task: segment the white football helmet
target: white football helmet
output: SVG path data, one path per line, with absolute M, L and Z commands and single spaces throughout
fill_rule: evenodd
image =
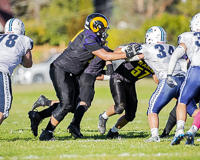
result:
M 6 22 L 4 30 L 5 35 L 6 34 L 18 34 L 25 35 L 25 28 L 24 24 L 20 19 L 16 18 L 11 18 L 13 19 L 10 19 Z
M 145 43 L 149 44 L 154 43 L 162 43 L 162 44 L 166 43 L 166 34 L 165 30 L 161 27 L 157 26 L 155 26 L 151 27 L 146 33 L 145 38 Z
M 200 31 L 200 13 L 196 13 L 198 14 L 194 15 L 190 22 L 190 29 L 193 33 L 194 32 Z

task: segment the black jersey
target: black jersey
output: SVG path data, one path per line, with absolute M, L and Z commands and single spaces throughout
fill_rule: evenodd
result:
M 85 30 L 81 30 L 69 43 L 68 46 L 65 50 L 53 63 L 61 67 L 67 72 L 73 73 L 75 75 L 80 75 L 88 65 L 92 58 L 93 59 L 94 58 L 94 54 L 91 53 L 94 51 L 103 48 L 101 45 L 101 41 L 97 36 L 95 33 L 90 30 L 84 29 Z
M 95 77 L 99 76 L 103 73 L 103 69 L 105 65 L 105 61 L 100 58 L 97 56 L 89 63 L 88 67 L 84 70 L 84 73 L 88 73 L 94 75 Z
M 84 73 L 88 73 L 94 75 L 95 77 L 100 76 L 102 75 L 100 74 L 104 74 L 104 70 L 103 70 L 105 66 L 105 61 L 100 58 L 97 56 L 89 63 L 88 67 L 84 70 Z M 112 52 L 114 51 L 109 48 L 110 47 L 105 46 L 101 46 L 108 52 Z
M 139 60 L 141 61 L 124 62 L 118 67 L 112 75 L 112 77 L 114 77 L 122 81 L 129 83 L 134 83 L 138 80 L 143 78 L 151 74 L 154 74 L 153 70 L 143 61 L 145 60 Z

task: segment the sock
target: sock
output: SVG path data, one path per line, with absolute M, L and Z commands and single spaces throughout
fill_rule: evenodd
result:
M 176 124 L 176 106 L 175 106 L 172 111 L 171 111 L 166 125 L 164 130 L 168 133 L 170 133 L 172 129 Z
M 158 128 L 153 128 L 152 127 L 151 132 L 152 137 L 158 136 L 159 135 L 158 130 Z
M 78 128 L 80 125 L 80 123 L 84 114 L 86 111 L 85 107 L 87 106 L 81 105 L 79 106 L 78 107 L 75 111 L 73 119 L 71 123 L 72 124 L 76 125 Z
M 182 128 L 184 129 L 185 123 L 186 122 L 182 120 L 178 120 L 177 123 L 177 129 Z
M 192 127 L 186 132 L 189 132 L 195 135 L 198 130 L 198 128 L 194 125 L 190 126 Z
M 197 128 L 198 130 L 200 127 L 200 111 L 199 111 L 194 118 L 193 122 L 193 126 L 194 124 Z
M 114 126 L 111 130 L 111 132 L 118 132 L 120 130 L 118 129 Z
M 54 103 L 53 105 L 46 109 L 45 109 L 40 112 L 38 112 L 39 116 L 43 119 L 44 119 L 51 116 L 52 115 L 52 111 L 57 108 L 57 107 L 59 103 Z
M 108 117 L 109 117 L 106 113 L 105 111 L 102 115 L 102 116 L 104 119 L 108 119 Z
M 51 120 L 50 120 L 45 130 L 54 131 L 56 127 L 56 125 L 55 127 L 52 123 L 51 125 Z

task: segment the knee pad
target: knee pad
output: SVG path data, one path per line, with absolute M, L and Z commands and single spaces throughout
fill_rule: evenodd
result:
M 86 87 L 81 87 L 80 90 L 79 100 L 84 102 L 88 105 L 86 106 L 89 107 L 91 106 L 91 103 L 93 100 L 95 92 L 93 87 L 88 87 L 84 86 Z
M 120 114 L 123 113 L 123 112 L 125 108 L 125 104 L 121 103 L 122 104 L 116 105 L 115 104 L 114 109 L 116 114 Z
M 130 115 L 126 114 L 125 115 L 125 119 L 130 122 L 134 120 L 135 116 L 135 114 Z
M 59 122 L 61 122 L 67 114 L 69 112 L 67 108 L 63 107 L 60 106 L 60 102 L 56 109 L 52 112 L 53 117 Z

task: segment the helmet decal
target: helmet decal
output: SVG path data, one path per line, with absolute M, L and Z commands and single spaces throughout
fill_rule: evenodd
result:
M 96 34 L 101 40 L 105 42 L 108 36 L 107 31 L 109 28 L 109 22 L 108 20 L 103 14 L 99 13 L 93 13 L 89 15 L 88 15 L 85 22 L 85 29 L 90 30 Z
M 12 26 L 13 22 L 15 19 L 16 18 L 12 18 L 10 21 L 9 26 L 9 31 L 12 31 Z
M 108 25 L 107 21 L 102 17 L 96 17 L 92 19 L 90 23 L 90 27 L 93 32 L 98 32 L 99 30 L 99 28 L 94 29 L 93 26 L 95 22 L 95 21 L 99 21 L 103 23 L 104 27 L 106 28 Z
M 161 33 L 161 41 L 164 41 L 164 29 L 162 27 L 156 26 L 160 29 Z

